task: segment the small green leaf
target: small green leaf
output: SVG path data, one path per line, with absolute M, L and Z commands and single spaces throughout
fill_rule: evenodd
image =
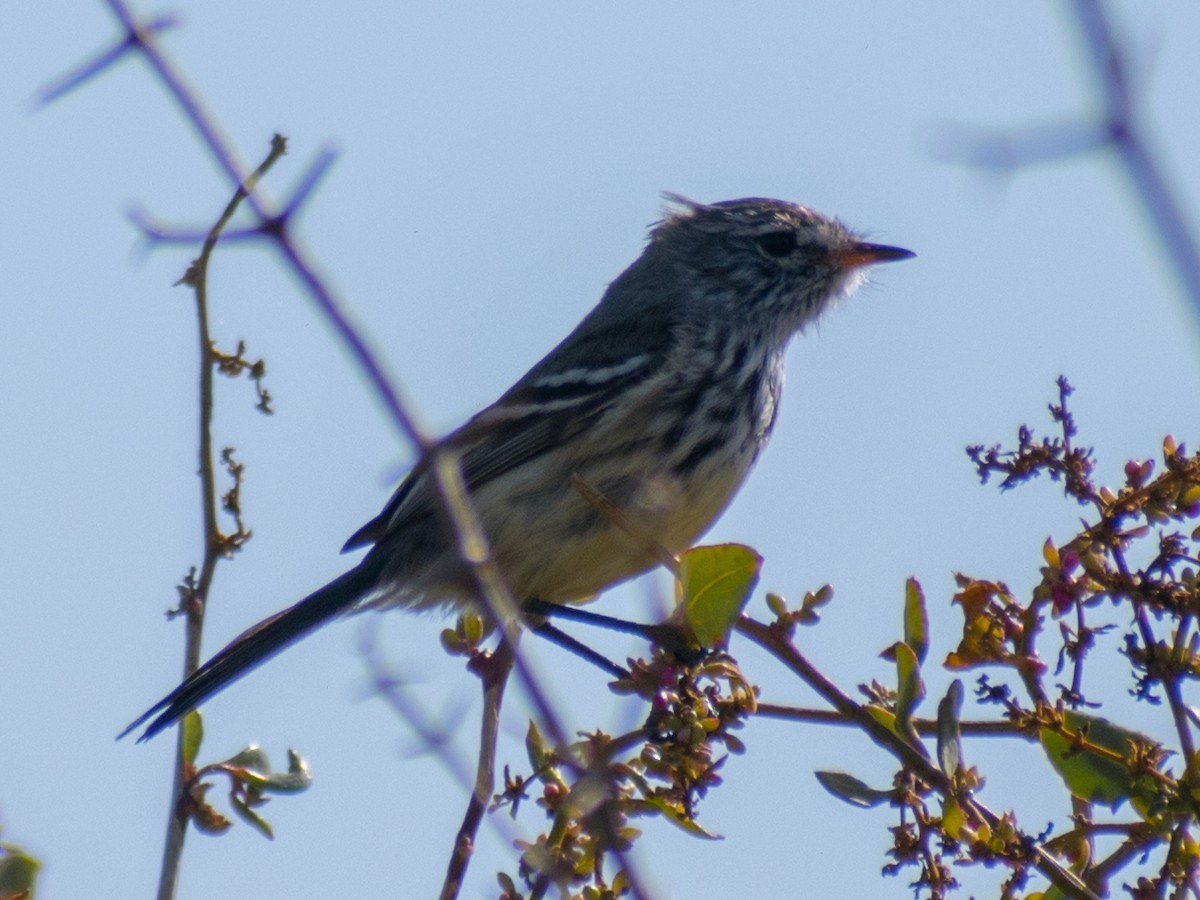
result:
M 238 795 L 234 794 L 230 796 L 231 803 L 237 815 L 269 839 L 273 841 L 273 831 L 268 821 L 257 813 Z
M 817 771 L 815 775 L 821 785 L 834 796 L 852 805 L 864 808 L 871 808 L 889 801 L 893 796 L 891 791 L 872 788 L 854 776 L 842 771 Z
M 549 755 L 543 738 L 535 722 L 531 718 L 525 740 L 525 744 L 530 765 L 535 773 L 539 771 L 547 764 Z
M 958 802 L 951 796 L 944 799 L 942 804 L 943 808 L 942 822 L 941 827 L 944 834 L 953 840 L 959 841 L 963 839 L 963 830 L 967 823 L 965 814 Z
M 687 833 L 693 836 L 710 840 L 720 840 L 724 838 L 720 835 L 706 830 L 688 816 L 682 808 L 674 805 L 661 796 L 645 797 L 640 803 L 660 813 L 667 819 Z
M 951 684 L 945 697 L 939 702 L 937 718 L 937 755 L 943 772 L 952 777 L 959 771 L 962 765 L 962 747 L 959 723 L 963 698 L 963 687 L 960 680 L 955 679 Z
M 913 649 L 903 642 L 898 642 L 889 649 L 896 661 L 898 677 L 896 707 L 896 732 L 915 748 L 924 753 L 924 748 L 919 739 L 911 720 L 913 712 L 925 695 L 925 689 L 921 678 L 919 662 Z
M 1070 739 L 1052 729 L 1043 727 L 1040 732 L 1041 742 L 1052 764 L 1073 795 L 1085 801 L 1103 804 L 1115 809 L 1123 800 L 1132 799 L 1134 805 L 1142 815 L 1157 799 L 1158 793 L 1153 781 L 1148 775 L 1134 779 L 1127 764 L 1085 746 L 1075 748 Z M 1073 733 L 1085 735 L 1086 744 L 1128 757 L 1132 743 L 1145 744 L 1153 743 L 1148 737 L 1117 725 L 1106 719 L 1072 711 L 1064 711 L 1063 716 L 1064 726 Z
M 250 745 L 224 761 L 224 765 L 245 769 L 265 779 L 272 771 L 267 753 L 259 745 Z
M 877 722 L 892 731 L 897 731 L 897 722 L 894 712 L 878 704 L 872 703 L 863 705 L 864 710 Z
M 287 773 L 275 772 L 271 773 L 266 782 L 262 787 L 265 791 L 276 793 L 299 793 L 311 786 L 312 776 L 306 761 L 295 751 L 289 748 L 288 753 L 289 763 Z
M 762 557 L 749 547 L 737 543 L 693 548 L 682 554 L 679 560 L 679 576 L 682 589 L 680 603 L 685 619 L 702 648 L 725 647 L 729 633 L 747 602 L 758 580 Z
M 7 844 L 0 844 L 0 897 L 23 896 L 27 892 L 29 897 L 34 897 L 37 877 L 40 866 L 39 861 L 16 846 Z
M 182 722 L 182 744 L 184 761 L 194 765 L 203 739 L 203 723 L 201 715 L 198 710 L 193 710 L 185 715 Z
M 923 663 L 926 659 L 929 645 L 929 626 L 924 593 L 916 577 L 911 577 L 906 580 L 905 591 L 904 628 L 904 641 L 914 652 L 919 662 Z
M 814 592 L 807 592 L 797 615 L 799 620 L 808 624 L 815 624 L 820 618 L 820 608 L 829 603 L 833 598 L 833 587 L 826 584 Z

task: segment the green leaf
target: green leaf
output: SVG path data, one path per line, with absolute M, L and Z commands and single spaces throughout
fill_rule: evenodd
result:
M 525 744 L 530 765 L 534 773 L 538 772 L 547 764 L 549 757 L 544 740 L 535 722 L 531 718 L 525 740 Z
M 270 774 L 262 788 L 273 793 L 299 793 L 311 786 L 312 776 L 306 761 L 295 751 L 289 748 L 288 753 L 288 769 L 286 773 L 274 772 Z
M 247 802 L 235 794 L 231 796 L 231 803 L 237 815 L 269 839 L 273 841 L 273 831 L 268 821 L 253 810 Z
M 194 764 L 203 740 L 203 723 L 201 715 L 198 710 L 193 710 L 185 715 L 182 722 L 182 743 L 184 760 L 188 763 Z
M 750 548 L 736 543 L 693 548 L 683 553 L 679 560 L 679 575 L 681 587 L 680 605 L 687 623 L 703 648 L 725 647 L 731 629 L 745 606 L 758 579 L 763 558 Z
M 957 801 L 951 796 L 943 799 L 942 805 L 943 809 L 941 829 L 946 836 L 956 841 L 963 840 L 963 834 L 967 821 L 966 815 Z
M 963 697 L 963 687 L 960 680 L 954 679 L 945 697 L 939 702 L 937 718 L 937 755 L 943 772 L 952 777 L 959 771 L 962 765 L 962 747 L 959 723 Z
M 922 745 L 911 720 L 913 712 L 925 695 L 925 689 L 921 678 L 919 662 L 913 649 L 904 642 L 898 642 L 889 649 L 896 661 L 898 677 L 896 708 L 896 732 L 915 748 L 925 753 L 924 745 Z
M 871 703 L 864 706 L 865 711 L 875 720 L 890 730 L 896 730 L 896 715 L 890 710 L 877 704 Z
M 312 777 L 307 763 L 295 750 L 288 749 L 288 768 L 286 772 L 273 771 L 267 753 L 258 745 L 251 745 L 218 765 L 235 773 L 237 779 L 261 792 L 284 793 L 297 793 L 305 790 L 312 784 Z
M 820 608 L 829 603 L 833 598 L 833 589 L 830 585 L 826 584 L 814 592 L 807 592 L 800 608 L 796 614 L 799 621 L 809 624 L 815 624 L 820 618 Z
M 1087 746 L 1091 745 L 1127 757 L 1134 742 L 1145 745 L 1153 743 L 1148 737 L 1117 725 L 1106 719 L 1066 710 L 1063 714 L 1064 725 L 1070 732 L 1084 735 L 1087 744 L 1076 749 L 1070 739 L 1047 727 L 1040 730 L 1041 743 L 1050 761 L 1073 795 L 1085 801 L 1103 804 L 1115 809 L 1123 800 L 1130 799 L 1142 815 L 1158 798 L 1157 786 L 1149 776 L 1134 778 L 1126 764 Z
M 891 791 L 872 788 L 854 776 L 842 771 L 817 771 L 815 775 L 821 785 L 834 796 L 852 805 L 864 808 L 871 808 L 889 801 L 893 795 Z
M 0 844 L 0 897 L 15 896 L 28 892 L 29 897 L 34 896 L 37 876 L 40 866 L 40 862 L 16 846 L 8 844 Z
M 672 804 L 663 797 L 659 796 L 651 796 L 642 799 L 640 803 L 660 813 L 670 821 L 687 833 L 693 836 L 710 840 L 722 840 L 722 836 L 705 829 L 688 816 L 682 808 Z
M 259 745 L 250 745 L 224 761 L 224 765 L 245 769 L 265 779 L 272 771 L 267 753 Z
M 919 662 L 923 663 L 926 659 L 929 645 L 929 626 L 924 594 L 922 588 L 914 576 L 906 580 L 905 591 L 904 628 L 904 641 L 914 652 Z

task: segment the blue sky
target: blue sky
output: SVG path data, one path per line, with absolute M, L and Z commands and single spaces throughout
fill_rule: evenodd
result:
M 1042 541 L 1071 537 L 1080 513 L 1047 482 L 1005 496 L 977 485 L 963 446 L 1010 439 L 1021 420 L 1043 429 L 1057 374 L 1069 375 L 1084 439 L 1098 444 L 1101 481 L 1117 482 L 1125 459 L 1155 454 L 1165 433 L 1200 442 L 1200 333 L 1120 169 L 1103 153 L 1029 169 L 1004 182 L 946 162 L 938 151 L 966 126 L 999 131 L 1085 119 L 1099 107 L 1071 20 L 1060 4 L 695 3 L 323 5 L 181 1 L 168 48 L 249 161 L 280 131 L 292 148 L 268 183 L 279 196 L 327 146 L 340 155 L 299 223 L 300 234 L 428 428 L 447 429 L 495 397 L 563 336 L 637 253 L 668 189 L 706 202 L 756 194 L 807 203 L 919 258 L 875 271 L 871 283 L 794 343 L 777 434 L 752 479 L 706 540 L 748 542 L 766 557 L 761 586 L 794 598 L 828 581 L 837 591 L 821 625 L 799 636 L 814 662 L 846 688 L 891 673 L 876 653 L 898 637 L 904 578 L 921 578 L 933 609 L 935 656 L 952 649 L 960 622 L 947 605 L 957 570 L 1027 589 L 1037 579 Z M 225 203 L 230 190 L 143 65 L 129 62 L 45 110 L 30 112 L 33 92 L 114 38 L 116 28 L 100 3 L 63 0 L 0 9 L 3 325 L 0 329 L 0 606 L 6 639 L 0 662 L 0 825 L 45 861 L 44 897 L 147 896 L 156 880 L 172 742 L 113 743 L 113 734 L 178 680 L 181 634 L 161 616 L 200 549 L 194 459 L 194 328 L 189 294 L 173 287 L 191 252 L 144 249 L 124 214 L 137 207 L 178 225 L 205 226 Z M 437 890 L 464 801 L 459 788 L 367 688 L 356 645 L 361 627 L 374 627 L 428 709 L 463 714 L 459 747 L 469 755 L 479 710 L 474 681 L 438 648 L 439 618 L 390 615 L 335 624 L 208 705 L 205 756 L 222 757 L 255 740 L 281 762 L 289 745 L 308 757 L 317 780 L 310 793 L 271 804 L 275 843 L 242 826 L 220 840 L 190 835 L 179 896 L 345 896 L 430 896 Z M 254 537 L 243 556 L 219 569 L 206 630 L 208 652 L 342 570 L 341 543 L 380 508 L 411 456 L 322 320 L 268 251 L 246 245 L 220 252 L 212 274 L 216 339 L 265 357 L 277 415 L 261 418 L 246 386 L 221 384 L 216 431 L 248 467 L 243 502 Z M 841 767 L 886 784 L 892 763 L 858 734 L 760 721 L 743 732 L 750 752 L 726 765 L 726 784 L 700 807 L 703 824 L 727 838 L 709 845 L 652 822 L 638 859 L 660 897 L 909 896 L 908 878 L 880 879 L 890 813 L 853 811 L 820 790 L 811 771 Z M 1200 10 L 1181 3 L 1117 4 L 1155 144 L 1190 215 L 1200 182 L 1200 115 L 1194 107 Z M 1064 813 L 1056 782 L 1034 748 L 995 741 L 969 743 L 967 757 L 988 776 L 984 802 L 1015 811 L 1031 832 Z M 607 692 L 602 675 L 549 647 L 531 651 L 574 727 L 630 727 L 644 712 Z M 491 897 L 513 833 L 486 829 L 464 897 Z M 774 663 L 736 644 L 746 672 L 775 702 L 813 702 Z M 664 585 L 652 577 L 605 596 L 603 611 L 635 616 Z M 523 706 L 509 706 L 503 758 L 522 764 Z M 1151 710 L 1122 711 L 1137 727 L 1160 728 Z M 931 667 L 930 695 L 943 694 L 951 676 Z M 637 649 L 608 636 L 596 638 L 618 656 Z M 996 875 L 967 876 L 978 894 Z

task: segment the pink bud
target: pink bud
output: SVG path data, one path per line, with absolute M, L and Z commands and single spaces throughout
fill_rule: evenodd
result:
M 1152 473 L 1154 468 L 1154 464 L 1153 460 L 1148 459 L 1143 461 L 1131 460 L 1126 463 L 1124 470 L 1128 483 L 1135 488 L 1142 486 Z

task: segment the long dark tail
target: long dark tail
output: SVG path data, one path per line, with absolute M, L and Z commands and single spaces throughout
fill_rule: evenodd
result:
M 357 566 L 292 606 L 258 623 L 231 642 L 170 693 L 124 729 L 117 739 L 121 739 L 154 717 L 139 738 L 139 742 L 146 741 L 175 723 L 197 706 L 330 619 L 351 608 L 376 586 L 381 568 L 380 560 L 370 555 Z

